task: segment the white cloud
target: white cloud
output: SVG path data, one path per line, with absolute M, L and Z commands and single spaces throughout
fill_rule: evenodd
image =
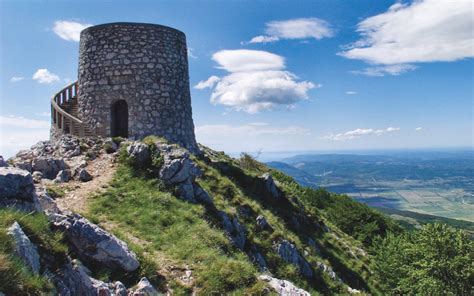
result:
M 53 32 L 56 34 L 61 38 L 68 41 L 73 41 L 78 42 L 80 38 L 80 32 L 86 28 L 92 26 L 92 24 L 82 23 L 70 21 L 69 21 L 60 20 L 55 22 L 53 28 Z
M 345 94 L 348 95 L 354 95 L 358 93 L 355 91 L 346 91 Z
M 350 72 L 358 75 L 375 76 L 379 77 L 387 75 L 397 76 L 406 72 L 415 70 L 417 67 L 413 65 L 407 64 L 396 64 L 394 65 L 388 65 L 380 66 L 368 67 L 362 70 L 352 71 Z
M 420 131 L 424 128 L 420 127 L 417 127 L 416 129 L 415 127 L 415 131 L 419 132 Z
M 279 40 L 279 38 L 275 36 L 270 36 L 260 35 L 255 37 L 254 37 L 247 43 L 268 43 L 275 42 Z
M 271 21 L 266 24 L 265 33 L 268 35 L 260 35 L 252 38 L 248 43 L 265 43 L 274 42 L 283 39 L 314 39 L 318 40 L 327 37 L 333 37 L 334 32 L 329 23 L 321 19 L 313 17 L 314 18 L 300 18 L 281 21 Z
M 197 84 L 194 87 L 194 88 L 199 89 L 209 88 L 213 88 L 216 83 L 220 81 L 220 78 L 216 76 L 212 75 L 214 76 L 211 76 L 206 80 L 201 81 Z
M 51 72 L 47 69 L 38 69 L 33 75 L 32 79 L 37 81 L 38 83 L 47 84 L 53 83 L 58 81 L 60 80 L 59 76 Z
M 239 111 L 244 111 L 250 113 L 255 113 L 260 111 L 273 109 L 278 106 L 289 106 L 301 100 L 308 99 L 308 91 L 313 88 L 321 86 L 307 81 L 297 81 L 298 77 L 294 74 L 285 70 L 284 58 L 280 56 L 266 51 L 246 50 L 223 50 L 213 54 L 213 59 L 220 65 L 217 67 L 226 70 L 231 73 L 223 77 L 211 76 L 207 81 L 202 81 L 195 86 L 195 88 L 202 89 L 206 87 L 212 88 L 211 102 L 215 104 L 220 104 Z
M 29 119 L 19 116 L 0 116 L 0 127 L 4 128 L 5 127 L 10 127 L 32 129 L 49 129 L 50 125 L 50 121 L 41 120 Z
M 369 129 L 357 128 L 357 129 L 341 133 L 336 134 L 332 134 L 322 137 L 324 139 L 339 141 L 351 140 L 359 138 L 365 136 L 372 136 L 370 135 L 380 136 L 384 134 L 396 132 L 400 131 L 400 128 L 396 127 L 389 127 L 385 129 L 377 129 L 367 128 Z
M 213 54 L 212 59 L 219 64 L 219 68 L 227 70 L 229 72 L 246 72 L 260 70 L 277 70 L 285 68 L 284 58 L 278 55 L 265 51 L 251 50 L 241 49 L 239 50 L 222 50 Z
M 308 98 L 307 91 L 315 87 L 313 83 L 305 81 L 297 83 L 295 74 L 285 71 L 271 71 L 238 72 L 228 75 L 222 78 L 215 87 L 211 96 L 211 102 L 215 104 L 220 104 L 250 113 L 256 113 L 260 111 L 273 109 L 279 105 L 290 105 Z
M 14 76 L 10 78 L 10 82 L 14 83 L 17 82 L 24 80 L 24 77 L 18 76 Z
M 449 61 L 454 61 L 474 56 L 474 36 L 473 32 L 474 22 L 473 4 L 471 0 L 442 1 L 438 0 L 418 0 L 408 4 L 395 3 L 384 13 L 367 18 L 358 24 L 357 31 L 361 34 L 362 38 L 353 44 L 346 50 L 338 54 L 347 58 L 363 60 L 373 64 L 395 65 L 420 62 Z
M 17 153 L 18 151 L 29 147 L 41 140 L 47 140 L 49 136 L 50 121 L 42 120 L 29 119 L 18 116 L 0 116 L 0 154 L 6 158 L 10 157 Z

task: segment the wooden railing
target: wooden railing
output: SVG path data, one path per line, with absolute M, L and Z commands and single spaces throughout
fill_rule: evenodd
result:
M 57 131 L 66 134 L 72 134 L 76 136 L 83 137 L 89 134 L 82 120 L 69 113 L 66 109 L 72 110 L 72 108 L 77 108 L 78 86 L 77 80 L 76 82 L 70 84 L 65 87 L 60 91 L 53 96 L 51 100 L 51 115 L 52 125 L 54 125 Z

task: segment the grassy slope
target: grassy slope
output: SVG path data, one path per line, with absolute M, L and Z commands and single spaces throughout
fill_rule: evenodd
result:
M 200 293 L 253 294 L 260 294 L 265 286 L 255 280 L 259 272 L 244 253 L 232 246 L 221 229 L 214 210 L 180 200 L 174 196 L 172 190 L 153 178 L 146 178 L 124 162 L 119 167 L 115 178 L 106 192 L 93 198 L 89 215 L 92 220 L 107 227 L 124 240 L 139 254 L 142 264 L 139 276 L 146 275 L 159 287 L 170 286 L 178 294 L 191 292 L 191 288 L 179 282 L 170 270 L 170 265 L 182 269 L 186 266 L 193 270 L 195 285 Z M 262 164 L 235 160 L 221 153 L 206 149 L 206 157 L 194 160 L 205 173 L 196 181 L 213 196 L 216 209 L 237 217 L 247 230 L 247 239 L 263 254 L 272 273 L 277 277 L 290 280 L 313 294 L 346 294 L 347 288 L 331 279 L 324 273 L 318 272 L 314 280 L 309 281 L 301 277 L 294 266 L 284 262 L 273 250 L 273 244 L 283 238 L 293 242 L 314 267 L 317 261 L 330 265 L 345 282 L 353 288 L 362 289 L 378 294 L 377 284 L 370 278 L 369 257 L 354 255 L 361 244 L 332 225 L 316 208 L 302 210 L 301 202 L 296 195 L 305 191 L 294 182 L 279 182 L 279 186 L 288 198 L 295 197 L 294 201 L 281 204 L 271 202 L 263 197 L 258 185 L 258 176 L 269 169 Z M 255 217 L 263 214 L 275 231 L 259 231 L 255 230 Z M 298 226 L 291 220 L 295 213 L 303 217 L 304 224 Z M 333 230 L 328 233 L 322 231 L 320 226 L 323 221 Z M 316 249 L 307 244 L 309 237 L 316 242 Z M 242 209 L 246 209 L 250 216 L 238 215 Z
M 62 237 L 61 233 L 53 233 L 49 228 L 47 218 L 42 214 L 27 214 L 5 209 L 0 209 L 0 291 L 13 295 L 43 295 L 47 294 L 53 290 L 53 286 L 45 277 L 32 274 L 29 270 L 18 257 L 14 255 L 13 248 L 13 242 L 11 238 L 7 233 L 7 228 L 11 226 L 15 221 L 19 223 L 25 233 L 29 238 L 38 248 L 39 253 L 43 256 L 50 256 L 57 259 L 58 264 L 67 252 L 67 247 L 61 243 Z M 50 270 L 54 270 L 54 266 L 49 266 Z

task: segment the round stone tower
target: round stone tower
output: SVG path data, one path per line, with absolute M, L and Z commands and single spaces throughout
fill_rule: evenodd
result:
M 186 38 L 184 33 L 175 29 L 155 24 L 127 23 L 110 23 L 87 28 L 81 32 L 80 41 L 78 84 L 78 115 L 93 134 L 107 137 L 112 136 L 119 136 L 133 138 L 142 138 L 149 135 L 161 136 L 194 152 L 199 151 L 195 138 L 190 96 Z

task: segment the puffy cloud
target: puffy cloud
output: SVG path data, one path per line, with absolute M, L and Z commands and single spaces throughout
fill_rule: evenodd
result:
M 211 76 L 206 80 L 201 81 L 197 84 L 194 87 L 194 88 L 199 89 L 209 88 L 213 88 L 216 83 L 220 81 L 220 78 L 216 76 L 212 75 L 214 76 Z
M 14 76 L 10 78 L 10 82 L 14 83 L 17 82 L 24 80 L 24 77 L 18 76 Z
M 453 61 L 474 56 L 474 36 L 473 32 L 474 22 L 472 0 L 445 1 L 435 0 L 418 0 L 408 4 L 395 3 L 384 13 L 367 18 L 357 25 L 357 30 L 363 37 L 339 54 L 349 59 L 359 59 L 374 64 L 396 65 L 420 62 Z
M 389 127 L 385 129 L 374 129 L 370 128 L 366 129 L 360 128 L 342 133 L 334 134 L 332 134 L 322 137 L 324 139 L 339 141 L 351 140 L 359 138 L 365 136 L 372 136 L 370 135 L 380 136 L 384 134 L 396 132 L 400 131 L 400 128 L 396 127 Z
M 379 77 L 387 75 L 397 76 L 406 72 L 414 70 L 418 67 L 408 64 L 396 64 L 394 65 L 388 65 L 380 66 L 368 67 L 362 70 L 352 71 L 351 72 L 351 73 L 359 75 L 373 76 L 377 76 Z
M 280 56 L 266 51 L 246 50 L 223 50 L 213 54 L 213 59 L 219 64 L 218 68 L 224 69 L 231 73 L 222 77 L 212 76 L 208 79 L 197 84 L 194 88 L 201 89 L 208 87 L 213 89 L 211 97 L 211 102 L 215 104 L 220 104 L 239 111 L 244 111 L 250 113 L 255 113 L 260 111 L 273 109 L 278 106 L 289 106 L 301 100 L 308 99 L 308 91 L 313 88 L 321 86 L 307 81 L 298 81 L 298 77 L 294 74 L 285 70 L 284 58 Z
M 261 35 L 253 38 L 247 43 L 265 43 L 277 41 L 281 39 L 314 39 L 318 40 L 327 37 L 332 37 L 335 33 L 327 21 L 313 17 L 311 18 L 301 18 L 278 21 L 271 21 L 266 24 L 265 33 L 268 35 Z
M 354 95 L 358 93 L 355 91 L 346 91 L 345 94 L 348 95 Z
M 60 20 L 55 22 L 53 28 L 53 32 L 56 34 L 61 38 L 68 41 L 73 41 L 78 42 L 80 39 L 80 32 L 86 28 L 92 26 L 92 24 L 82 23 L 70 21 L 69 21 Z
M 252 50 L 241 49 L 239 50 L 222 50 L 213 54 L 212 59 L 218 63 L 220 68 L 227 70 L 229 72 L 246 72 L 260 70 L 274 70 L 283 69 L 285 66 L 283 57 L 266 51 Z
M 32 79 L 37 81 L 38 83 L 47 84 L 48 84 L 56 82 L 60 80 L 59 76 L 49 71 L 49 70 L 45 68 L 43 69 L 38 69 L 33 75 Z
M 420 131 L 424 128 L 420 127 L 417 127 L 416 129 L 415 127 L 415 131 L 419 132 Z
M 297 83 L 295 74 L 285 71 L 271 71 L 238 72 L 228 75 L 222 78 L 215 88 L 211 96 L 211 102 L 215 104 L 220 104 L 231 107 L 237 110 L 242 110 L 251 113 L 272 109 L 278 105 L 290 105 L 308 97 L 307 92 L 316 86 L 313 83 L 305 81 Z

